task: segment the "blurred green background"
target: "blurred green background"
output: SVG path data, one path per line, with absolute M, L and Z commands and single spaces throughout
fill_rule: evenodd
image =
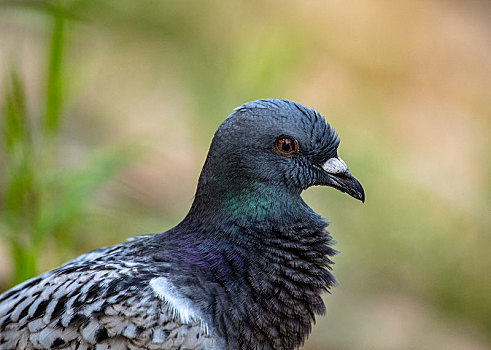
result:
M 491 48 L 491 3 L 487 1 L 383 1 L 197 1 L 65 0 L 61 1 L 0 1 L 0 291 L 91 249 L 121 242 L 133 235 L 162 231 L 178 223 L 190 206 L 197 181 L 213 133 L 222 120 L 243 102 L 266 97 L 283 97 L 317 108 L 337 130 L 342 140 L 339 153 L 366 189 L 367 200 L 364 205 L 330 188 L 310 188 L 303 196 L 318 213 L 332 221 L 330 231 L 338 242 L 335 271 L 340 284 L 327 297 L 328 317 L 320 317 L 304 349 L 488 349 L 491 344 Z

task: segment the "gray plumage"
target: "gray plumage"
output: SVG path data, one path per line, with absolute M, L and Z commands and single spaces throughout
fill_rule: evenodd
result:
M 337 252 L 331 247 L 333 239 L 325 229 L 327 222 L 309 208 L 299 195 L 303 190 L 314 185 L 330 186 L 364 201 L 363 189 L 337 154 L 339 139 L 326 121 L 318 113 L 299 104 L 287 100 L 267 99 L 244 104 L 229 116 L 217 130 L 199 180 L 195 198 L 188 214 L 177 226 L 165 232 L 132 238 L 126 243 L 89 252 L 53 270 L 23 283 L 0 295 L 0 350 L 19 349 L 160 349 L 164 350 L 239 349 L 296 349 L 303 344 L 309 334 L 316 315 L 326 312 L 321 295 L 335 284 L 330 259 Z

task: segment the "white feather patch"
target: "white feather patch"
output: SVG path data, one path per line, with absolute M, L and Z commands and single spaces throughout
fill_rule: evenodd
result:
M 159 298 L 167 302 L 170 307 L 174 316 L 178 316 L 181 323 L 189 323 L 197 320 L 202 321 L 201 317 L 199 317 L 199 313 L 192 304 L 191 300 L 180 295 L 176 288 L 166 278 L 162 277 L 157 277 L 159 278 L 154 278 L 150 281 L 150 285 Z

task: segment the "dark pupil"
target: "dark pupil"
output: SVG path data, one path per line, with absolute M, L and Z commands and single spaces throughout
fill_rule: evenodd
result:
M 281 149 L 285 152 L 290 152 L 292 149 L 292 145 L 291 140 L 287 139 L 283 139 L 283 142 L 281 144 Z

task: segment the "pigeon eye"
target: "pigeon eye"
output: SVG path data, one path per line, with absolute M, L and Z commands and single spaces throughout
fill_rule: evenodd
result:
M 296 154 L 297 154 L 299 148 L 299 144 L 297 140 L 293 137 L 286 135 L 280 135 L 275 141 L 273 147 L 274 151 L 279 155 L 287 157 L 290 157 Z

